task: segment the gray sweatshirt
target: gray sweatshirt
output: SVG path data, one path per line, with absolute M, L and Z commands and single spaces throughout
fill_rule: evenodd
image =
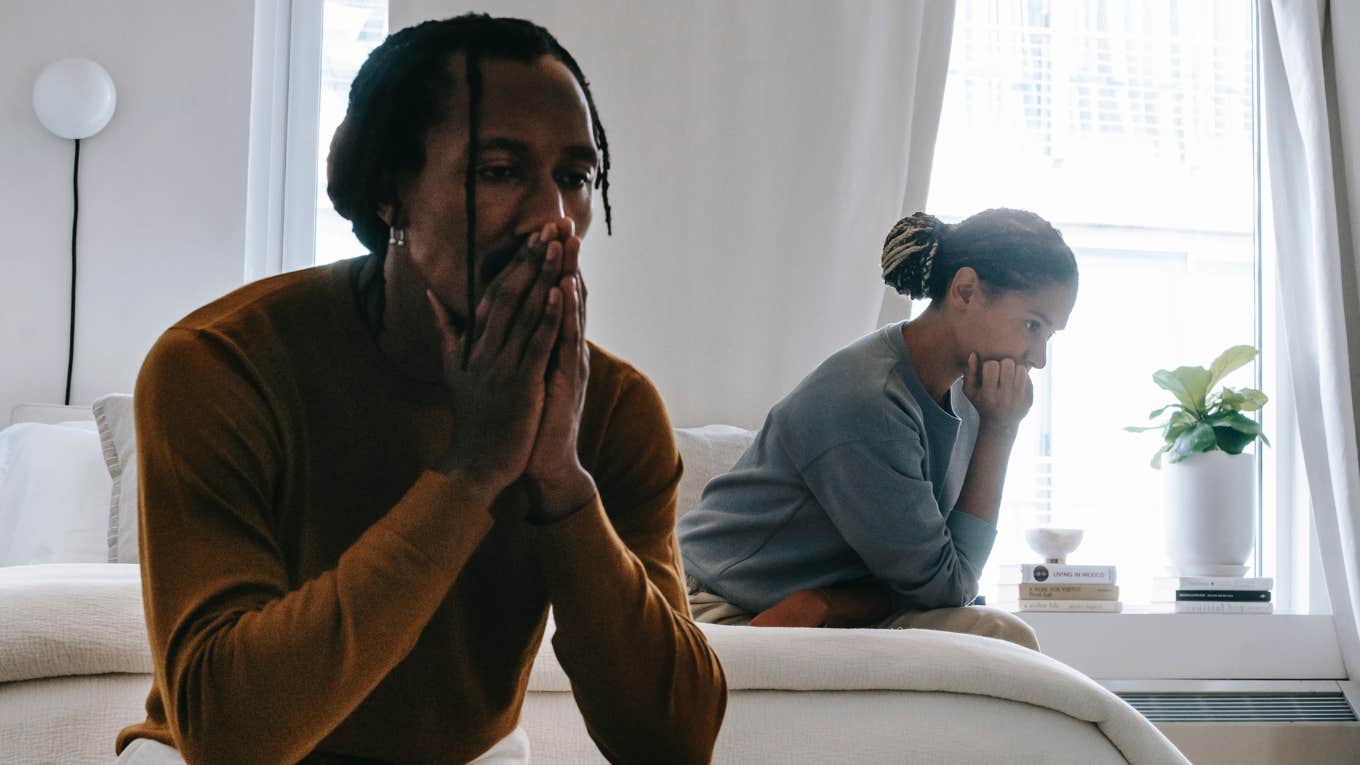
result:
M 852 583 L 872 576 L 890 587 L 894 609 L 911 610 L 968 605 L 977 594 L 978 578 L 995 539 L 996 527 L 972 515 L 953 511 L 976 439 L 978 414 L 963 395 L 961 381 L 952 387 L 944 408 L 930 397 L 914 370 L 898 323 L 873 332 L 832 355 L 772 409 L 755 441 L 730 472 L 713 479 L 704 490 L 700 506 L 682 518 L 677 527 L 686 570 L 709 590 L 752 613 L 763 611 L 794 591 Z

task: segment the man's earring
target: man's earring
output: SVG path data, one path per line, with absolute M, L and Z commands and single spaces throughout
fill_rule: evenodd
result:
M 406 246 L 406 233 L 404 229 L 394 227 L 390 229 L 389 244 L 398 247 L 402 247 Z

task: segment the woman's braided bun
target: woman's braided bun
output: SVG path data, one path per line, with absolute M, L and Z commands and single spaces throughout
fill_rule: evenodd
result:
M 940 236 L 947 224 L 942 223 L 939 219 L 923 212 L 918 212 L 897 222 L 887 235 L 883 246 L 881 260 L 883 278 L 886 284 L 912 299 L 921 299 L 927 297 L 932 268 L 938 249 Z

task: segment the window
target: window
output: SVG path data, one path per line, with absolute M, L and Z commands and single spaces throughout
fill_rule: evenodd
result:
M 388 34 L 388 17 L 387 0 L 325 0 L 322 19 L 321 74 L 318 131 L 316 209 L 315 263 L 323 264 L 364 254 L 364 249 L 352 232 L 350 223 L 336 212 L 326 192 L 326 164 L 331 138 L 346 113 L 350 85 L 364 61 Z
M 1257 344 L 1261 294 L 1255 233 L 1258 219 L 1254 92 L 1254 34 L 1252 4 L 1243 0 L 1200 2 L 1125 0 L 959 0 L 928 209 L 948 222 L 991 207 L 1028 208 L 1054 223 L 1077 254 L 1081 278 L 1078 300 L 1067 329 L 1053 338 L 1047 369 L 1034 375 L 1036 401 L 1020 432 L 1008 473 L 998 538 L 982 582 L 982 595 L 992 594 L 999 564 L 1035 561 L 1022 531 L 1037 524 L 1084 527 L 1085 539 L 1070 562 L 1118 565 L 1122 599 L 1131 605 L 1148 601 L 1153 577 L 1163 575 L 1162 481 L 1148 463 L 1159 443 L 1157 433 L 1127 434 L 1122 426 L 1147 424 L 1147 414 L 1170 400 L 1150 379 L 1155 369 L 1205 364 L 1231 344 Z M 1252 384 L 1250 369 L 1236 373 L 1229 384 Z

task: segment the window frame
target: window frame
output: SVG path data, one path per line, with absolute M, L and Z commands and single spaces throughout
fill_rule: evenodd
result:
M 245 282 L 315 265 L 315 248 L 318 133 L 324 0 L 256 0 L 252 68 L 252 87 L 247 189 Z
M 1272 380 L 1277 398 L 1264 414 L 1275 448 L 1257 449 L 1257 532 L 1253 561 L 1256 573 L 1275 577 L 1276 614 L 1266 615 L 1148 613 L 1135 606 L 1119 614 L 1017 613 L 1036 630 L 1045 652 L 1100 680 L 1162 680 L 1347 679 L 1333 623 L 1316 531 L 1307 495 L 1297 441 L 1298 427 L 1287 370 L 1282 362 L 1284 331 L 1277 306 L 1283 298 L 1275 288 L 1276 256 L 1271 245 L 1268 177 L 1262 150 L 1263 117 L 1261 105 L 1262 68 L 1258 8 L 1251 7 L 1251 32 L 1258 42 L 1253 47 L 1252 138 L 1255 185 L 1254 341 L 1268 356 L 1254 365 L 1255 387 Z
M 1316 587 L 1309 586 L 1307 573 L 1315 569 L 1308 548 L 1309 519 L 1292 510 L 1300 504 L 1284 497 L 1295 477 L 1287 462 L 1281 466 L 1279 492 L 1264 484 L 1265 473 L 1277 473 L 1273 464 L 1279 450 L 1265 451 L 1263 447 L 1255 449 L 1257 482 L 1256 533 L 1252 562 L 1255 575 L 1273 575 L 1288 599 L 1280 607 L 1281 612 L 1327 613 L 1316 609 L 1317 602 Z M 1251 169 L 1255 180 L 1251 202 L 1254 206 L 1253 217 L 1251 278 L 1252 306 L 1251 327 L 1254 345 L 1265 352 L 1252 369 L 1254 387 L 1263 388 L 1262 381 L 1270 377 L 1276 390 L 1284 390 L 1285 381 L 1275 358 L 1282 349 L 1276 341 L 1284 335 L 1275 326 L 1273 306 L 1264 302 L 1266 294 L 1278 299 L 1273 288 L 1274 264 L 1265 249 L 1268 238 L 1263 228 L 1262 210 L 1268 203 L 1262 169 L 1261 131 L 1262 121 L 1260 98 L 1262 75 L 1259 44 L 1252 44 L 1250 61 Z M 1064 232 L 1126 227 L 1128 222 L 1085 222 L 1077 225 L 1068 221 L 1061 224 Z M 1259 40 L 1258 10 L 1253 6 L 1247 11 L 1250 36 Z M 1270 408 L 1269 415 L 1287 415 L 1287 407 L 1278 405 Z M 1067 103 L 1070 97 L 1056 92 L 1049 96 Z M 1280 420 L 1280 428 L 1296 426 L 1287 417 Z M 1296 570 L 1303 575 L 1296 586 L 1291 581 Z M 1016 32 L 1015 26 L 1003 25 L 1003 34 Z M 1041 402 L 1036 395 L 1036 411 Z M 999 25 L 1002 19 L 990 19 Z

